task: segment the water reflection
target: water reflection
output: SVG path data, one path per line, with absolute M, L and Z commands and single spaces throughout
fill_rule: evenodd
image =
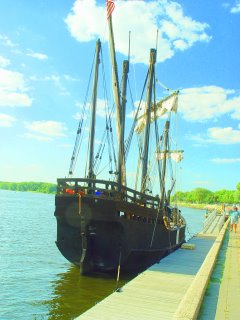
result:
M 70 266 L 67 272 L 59 274 L 57 279 L 52 284 L 53 288 L 52 299 L 45 302 L 49 308 L 49 312 L 48 319 L 51 320 L 60 319 L 64 320 L 73 319 L 78 316 L 113 292 L 116 288 L 116 278 L 114 275 L 102 274 L 97 274 L 89 276 L 80 276 L 78 267 Z M 131 279 L 134 275 L 122 275 L 119 285 L 122 286 Z

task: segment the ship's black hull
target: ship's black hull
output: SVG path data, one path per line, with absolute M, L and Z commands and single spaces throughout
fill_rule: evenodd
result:
M 178 227 L 171 229 L 166 228 L 163 219 L 163 214 L 160 210 L 156 219 L 156 209 L 149 208 L 138 204 L 96 195 L 60 194 L 56 196 L 56 206 L 55 215 L 57 219 L 57 247 L 66 259 L 79 266 L 82 274 L 101 271 L 102 272 L 110 272 L 116 270 L 120 261 L 122 271 L 131 272 L 138 272 L 143 270 L 178 248 L 185 240 L 185 225 L 183 224 Z

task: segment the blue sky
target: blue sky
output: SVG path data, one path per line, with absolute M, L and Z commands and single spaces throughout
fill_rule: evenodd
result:
M 158 46 L 158 60 L 156 68 L 158 80 L 169 88 L 180 90 L 178 114 L 178 146 L 184 150 L 184 159 L 179 168 L 179 190 L 190 190 L 197 187 L 203 187 L 211 190 L 234 189 L 240 180 L 240 154 L 239 150 L 240 138 L 239 38 L 240 20 L 240 1 L 234 0 L 225 1 L 217 0 L 192 1 L 188 0 L 170 1 L 117 1 L 113 16 L 116 48 L 120 62 L 126 57 L 128 46 L 128 31 L 131 30 L 131 63 L 130 72 L 134 71 L 132 78 L 133 94 L 135 101 L 139 99 L 148 63 L 149 49 L 156 45 L 156 30 L 159 29 Z M 103 50 L 107 56 L 107 29 L 105 13 L 105 1 L 83 0 L 42 0 L 36 1 L 18 0 L 0 1 L 0 146 L 1 150 L 0 165 L 0 181 L 40 181 L 55 182 L 58 177 L 63 177 L 67 175 L 75 139 L 79 116 L 83 104 L 96 41 L 100 36 L 103 46 Z M 78 166 L 82 166 L 81 160 Z

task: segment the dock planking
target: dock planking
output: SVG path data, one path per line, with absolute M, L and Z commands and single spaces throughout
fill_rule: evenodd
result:
M 220 287 L 215 320 L 216 319 L 218 320 L 230 319 L 234 320 L 240 319 L 240 304 L 239 306 L 240 298 L 240 223 L 238 223 L 237 231 L 236 233 L 233 231 L 229 232 L 229 238 L 224 269 L 223 275 Z
M 92 319 L 103 320 L 138 319 L 142 320 L 155 319 L 173 319 L 182 320 L 197 319 L 199 311 L 209 279 L 211 274 L 229 222 L 228 220 L 222 228 L 224 221 L 224 215 L 220 218 L 217 214 L 215 218 L 211 220 L 214 227 L 208 226 L 205 231 L 190 239 L 189 244 L 192 250 L 187 249 L 180 249 L 172 253 L 148 269 L 126 284 L 121 290 L 121 292 L 115 292 L 78 317 L 77 320 L 88 320 Z M 234 251 L 228 248 L 229 254 L 227 266 L 221 287 L 221 292 L 218 303 L 218 314 L 215 319 L 230 319 L 229 315 L 238 317 L 239 311 L 234 311 L 239 309 L 237 305 L 240 297 L 240 231 L 238 235 L 230 234 L 233 240 L 230 244 Z M 233 291 L 229 296 L 232 286 L 235 286 Z M 235 274 L 237 274 L 237 282 L 234 281 Z M 234 268 L 233 278 L 230 274 Z M 225 317 L 222 317 L 223 311 L 225 312 Z M 229 304 L 229 298 L 230 296 L 231 304 Z
M 192 238 L 190 242 L 196 245 L 194 250 L 179 249 L 163 259 L 158 263 L 154 265 L 139 275 L 123 287 L 121 292 L 115 292 L 78 317 L 79 320 L 86 319 L 102 319 L 106 320 L 111 319 L 140 319 L 144 320 L 157 318 L 164 319 L 172 319 L 179 305 L 197 273 L 214 242 L 215 238 L 204 238 L 196 236 Z

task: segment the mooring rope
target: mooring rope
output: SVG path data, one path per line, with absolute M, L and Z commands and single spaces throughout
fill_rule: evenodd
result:
M 151 240 L 150 247 L 151 249 L 152 245 L 154 238 L 156 227 L 158 219 L 160 208 L 160 206 L 158 206 L 156 219 L 155 220 L 154 227 Z
M 119 259 L 117 273 L 116 288 L 116 290 L 114 291 L 120 292 L 119 283 L 120 274 L 121 262 L 121 246 L 120 248 Z

